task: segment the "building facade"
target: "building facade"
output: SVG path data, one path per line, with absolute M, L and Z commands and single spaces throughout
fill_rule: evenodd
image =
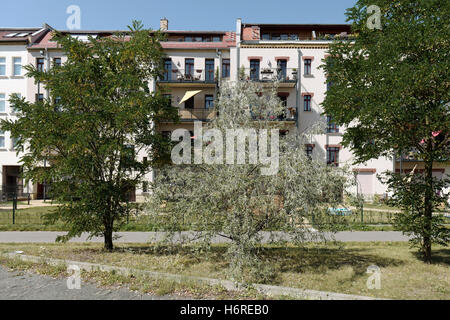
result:
M 195 121 L 207 122 L 214 117 L 214 103 L 220 90 L 220 84 L 226 81 L 248 80 L 263 83 L 271 83 L 275 81 L 279 84 L 278 95 L 286 107 L 286 112 L 281 120 L 303 131 L 320 121 L 326 129 L 323 135 L 311 135 L 309 143 L 305 147 L 305 152 L 335 166 L 349 165 L 355 174 L 359 193 L 370 199 L 376 194 L 381 195 L 386 194 L 386 188 L 375 176 L 385 171 L 408 171 L 415 167 L 420 170 L 424 164 L 410 157 L 399 159 L 380 158 L 361 165 L 354 165 L 352 152 L 342 146 L 342 136 L 345 130 L 334 124 L 332 118 L 323 114 L 321 104 L 325 98 L 328 86 L 326 76 L 320 66 L 324 63 L 330 43 L 337 37 L 347 37 L 351 31 L 348 24 L 261 24 L 245 23 L 237 19 L 235 31 L 178 31 L 169 29 L 169 21 L 162 18 L 160 28 L 168 37 L 161 45 L 166 55 L 164 62 L 165 72 L 161 77 L 150 82 L 151 91 L 161 91 L 179 110 L 180 121 L 155 124 L 158 130 L 168 135 L 180 127 L 193 132 Z M 24 76 L 23 65 L 32 64 L 39 68 L 46 69 L 65 62 L 64 55 L 52 39 L 54 30 L 45 24 L 43 28 L 27 29 L 0 29 L 0 118 L 12 118 L 16 116 L 8 101 L 11 94 L 18 94 L 30 101 L 49 98 L 49 93 L 38 83 Z M 24 186 L 21 176 L 20 157 L 14 150 L 14 140 L 8 132 L 0 132 L 0 166 L 2 190 L 14 189 L 18 186 L 38 199 L 45 197 L 46 184 L 35 183 Z M 114 31 L 65 31 L 77 39 L 87 39 L 89 35 L 98 38 L 112 35 Z M 137 199 L 148 194 L 148 182 L 152 181 L 154 173 L 147 175 L 147 181 L 136 192 Z M 450 174 L 450 166 L 446 163 L 437 164 L 436 176 Z M 186 94 L 193 94 L 187 101 L 182 101 Z M 146 154 L 139 154 L 140 159 Z

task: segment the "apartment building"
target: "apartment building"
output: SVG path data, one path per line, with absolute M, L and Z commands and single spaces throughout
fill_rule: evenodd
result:
M 48 31 L 49 26 L 45 25 L 41 28 L 0 28 L 0 119 L 14 119 L 17 115 L 13 106 L 8 102 L 12 95 L 28 98 L 29 94 L 28 90 L 30 80 L 25 76 L 26 72 L 23 67 L 33 62 L 30 58 L 28 49 L 32 44 L 40 41 Z M 14 139 L 9 132 L 0 132 L 0 196 L 2 197 L 9 193 L 15 192 L 20 196 L 26 193 L 31 193 L 33 188 L 32 184 L 26 184 L 21 176 L 20 155 L 16 154 Z
M 386 187 L 378 181 L 375 174 L 394 169 L 394 160 L 383 158 L 370 161 L 362 165 L 354 166 L 352 153 L 341 145 L 344 128 L 340 128 L 334 123 L 332 118 L 323 114 L 321 104 L 325 98 L 328 86 L 325 72 L 319 67 L 324 63 L 330 43 L 337 37 L 345 38 L 350 35 L 351 29 L 349 25 L 343 24 L 267 24 L 245 23 L 238 19 L 236 27 L 237 39 L 237 44 L 232 56 L 236 62 L 234 67 L 244 73 L 248 80 L 262 82 L 278 80 L 280 84 L 279 89 L 279 96 L 286 104 L 289 110 L 295 110 L 297 128 L 302 132 L 307 131 L 314 123 L 321 122 L 326 129 L 326 133 L 319 135 L 311 135 L 310 141 L 305 147 L 305 152 L 312 156 L 322 159 L 330 165 L 341 166 L 348 164 L 354 171 L 358 187 L 358 192 L 367 198 L 371 198 L 375 194 L 382 194 L 386 193 Z
M 237 18 L 236 31 L 204 31 L 170 30 L 168 19 L 160 20 L 160 30 L 167 34 L 167 39 L 161 45 L 166 54 L 164 62 L 165 70 L 161 77 L 150 82 L 150 91 L 161 91 L 179 110 L 180 121 L 176 123 L 167 122 L 155 124 L 160 132 L 168 135 L 179 127 L 194 132 L 194 121 L 208 122 L 215 116 L 213 107 L 223 81 L 255 81 L 267 86 L 275 81 L 279 84 L 278 95 L 286 107 L 285 114 L 278 119 L 289 126 L 295 126 L 301 131 L 307 131 L 314 123 L 321 122 L 326 129 L 324 134 L 311 135 L 309 143 L 305 147 L 305 152 L 334 166 L 350 165 L 355 174 L 359 193 L 370 199 L 376 194 L 386 194 L 386 187 L 375 177 L 378 173 L 395 170 L 408 172 L 415 168 L 420 171 L 424 164 L 408 154 L 400 159 L 379 158 L 360 165 L 353 165 L 353 154 L 341 144 L 345 128 L 337 127 L 332 118 L 323 114 L 321 104 L 325 98 L 328 86 L 326 76 L 321 68 L 332 40 L 337 37 L 345 38 L 351 33 L 350 26 L 343 24 L 272 24 L 246 23 Z M 14 108 L 8 102 L 10 94 L 18 94 L 31 102 L 48 98 L 48 93 L 42 85 L 24 76 L 23 65 L 32 64 L 44 70 L 65 62 L 64 54 L 52 39 L 54 30 L 46 24 L 43 28 L 27 29 L 0 29 L 0 118 L 15 118 Z M 13 189 L 23 185 L 19 158 L 14 149 L 14 141 L 8 132 L 0 132 L 0 166 L 3 190 Z M 88 36 L 99 38 L 112 35 L 115 31 L 63 31 L 74 37 L 87 40 Z M 46 186 L 42 184 L 30 184 L 21 189 L 39 199 L 45 197 Z M 150 173 L 145 183 L 137 190 L 134 198 L 139 198 L 148 193 L 148 182 L 152 181 L 155 173 Z M 435 175 L 440 178 L 444 173 L 450 174 L 449 163 L 437 164 Z M 138 154 L 141 160 L 148 155 Z

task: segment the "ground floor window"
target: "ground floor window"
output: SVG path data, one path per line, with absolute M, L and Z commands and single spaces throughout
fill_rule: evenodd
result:
M 0 131 L 0 148 L 5 148 L 5 135 L 3 131 Z
M 339 166 L 339 154 L 340 148 L 336 147 L 328 147 L 327 150 L 327 163 L 328 165 Z

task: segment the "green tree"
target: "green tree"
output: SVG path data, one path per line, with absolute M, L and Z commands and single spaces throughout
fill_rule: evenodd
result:
M 410 191 L 415 192 L 414 197 L 423 203 L 419 212 L 423 220 L 418 228 L 408 206 L 404 206 L 406 212 L 410 212 L 411 224 L 400 224 L 403 231 L 414 233 L 422 238 L 420 244 L 424 259 L 430 263 L 432 242 L 444 243 L 448 241 L 448 232 L 442 234 L 440 224 L 433 222 L 433 208 L 442 201 L 436 199 L 437 186 L 444 188 L 447 184 L 437 184 L 433 177 L 433 167 L 437 161 L 448 160 L 450 152 L 449 142 L 450 26 L 448 22 L 450 17 L 450 2 L 441 0 L 359 0 L 354 7 L 347 10 L 348 20 L 352 22 L 353 32 L 356 36 L 353 41 L 339 41 L 332 44 L 324 68 L 331 86 L 323 105 L 325 113 L 331 115 L 336 122 L 347 127 L 342 143 L 352 149 L 359 163 L 383 156 L 391 157 L 414 151 L 417 158 L 424 161 L 423 187 L 415 188 L 411 186 Z M 414 184 L 416 179 L 403 180 L 400 176 L 387 180 L 395 193 L 403 193 L 405 183 Z M 377 5 L 380 9 L 380 28 L 371 23 L 377 19 L 376 12 L 367 9 L 372 5 Z
M 128 201 L 129 193 L 139 185 L 147 174 L 165 158 L 168 150 L 168 142 L 155 129 L 154 123 L 163 118 L 176 118 L 176 112 L 162 96 L 149 90 L 149 80 L 161 74 L 163 57 L 160 41 L 163 37 L 162 33 L 145 30 L 140 22 L 134 22 L 129 31 L 112 36 L 82 41 L 70 36 L 56 34 L 55 38 L 68 60 L 61 66 L 54 66 L 48 70 L 40 71 L 33 66 L 27 66 L 28 76 L 43 84 L 52 97 L 42 102 L 31 103 L 13 96 L 11 101 L 15 106 L 19 115 L 17 120 L 1 121 L 2 130 L 10 131 L 13 136 L 18 138 L 18 150 L 23 153 L 22 160 L 26 179 L 38 182 L 46 181 L 51 184 L 51 192 L 55 200 L 59 200 L 62 204 L 55 213 L 48 216 L 50 222 L 60 219 L 71 229 L 65 237 L 59 237 L 57 241 L 66 241 L 87 231 L 92 236 L 104 236 L 106 250 L 113 250 L 113 233 L 121 226 L 129 212 Z M 141 153 L 147 157 L 147 161 L 140 161 L 136 155 Z M 49 165 L 43 168 L 44 161 Z
M 197 232 L 193 239 L 201 240 L 207 250 L 216 236 L 222 237 L 230 241 L 227 253 L 227 260 L 230 264 L 230 274 L 235 281 L 251 282 L 256 280 L 262 282 L 275 275 L 274 270 L 270 270 L 261 258 L 264 248 L 260 242 L 262 238 L 261 231 L 269 231 L 271 241 L 283 241 L 288 240 L 300 245 L 305 241 L 316 239 L 323 240 L 323 234 L 315 230 L 314 220 L 319 221 L 321 216 L 326 216 L 328 207 L 337 205 L 342 199 L 344 185 L 347 179 L 342 169 L 328 167 L 323 159 L 307 158 L 305 147 L 309 137 L 313 132 L 297 133 L 294 128 L 276 120 L 284 113 L 284 107 L 278 97 L 276 88 L 268 89 L 251 82 L 241 81 L 221 85 L 221 92 L 215 106 L 218 116 L 211 122 L 204 124 L 204 132 L 210 129 L 217 133 L 214 137 L 204 138 L 202 159 L 206 162 L 195 165 L 173 165 L 159 171 L 152 187 L 153 193 L 149 200 L 149 213 L 158 221 L 165 220 L 164 229 L 175 231 L 170 235 L 176 235 L 181 226 Z M 261 154 L 256 154 L 259 161 L 251 161 L 257 152 L 247 145 L 241 164 L 225 162 L 225 158 L 231 154 L 237 155 L 239 149 L 237 142 L 232 145 L 226 143 L 232 130 L 252 130 L 258 135 L 266 129 L 269 135 L 263 139 L 271 141 L 268 150 L 273 157 L 279 151 L 278 171 L 268 175 L 262 173 L 270 164 L 261 162 Z M 289 134 L 279 139 L 279 150 L 272 150 L 273 145 L 271 129 L 290 130 Z M 251 139 L 244 137 L 245 131 L 241 131 L 236 140 L 240 138 L 247 142 Z M 186 132 L 188 148 L 191 144 L 189 132 Z M 223 143 L 225 146 L 222 151 L 214 148 Z M 321 132 L 324 128 L 318 127 L 314 131 Z M 183 155 L 192 155 L 187 151 L 183 150 Z M 214 160 L 206 160 L 210 154 Z M 259 146 L 263 142 L 260 137 Z

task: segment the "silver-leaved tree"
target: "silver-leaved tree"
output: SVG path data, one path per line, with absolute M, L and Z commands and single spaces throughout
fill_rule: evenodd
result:
M 230 277 L 236 281 L 263 281 L 274 275 L 261 260 L 262 240 L 277 241 L 287 241 L 297 244 L 312 240 L 323 239 L 323 233 L 319 232 L 321 218 L 327 215 L 327 208 L 338 205 L 342 201 L 348 180 L 344 169 L 328 167 L 323 159 L 309 158 L 304 150 L 308 135 L 319 132 L 298 132 L 286 119 L 285 109 L 277 96 L 276 86 L 269 88 L 250 82 L 242 81 L 237 83 L 223 84 L 215 106 L 218 115 L 211 122 L 203 124 L 202 132 L 196 130 L 194 140 L 196 149 L 191 152 L 191 138 L 188 131 L 176 133 L 172 137 L 184 141 L 174 148 L 171 159 L 178 163 L 159 171 L 153 185 L 153 191 L 148 203 L 149 214 L 159 221 L 164 215 L 165 230 L 173 230 L 172 235 L 181 229 L 194 231 L 190 239 L 197 239 L 209 249 L 214 238 L 223 237 L 229 241 L 226 259 L 229 263 Z M 241 148 L 248 141 L 247 148 Z

